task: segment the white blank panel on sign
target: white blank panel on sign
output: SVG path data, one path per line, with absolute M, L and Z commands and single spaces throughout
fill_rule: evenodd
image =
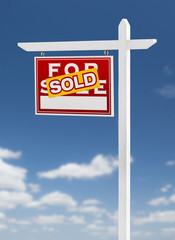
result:
M 107 110 L 107 98 L 105 97 L 78 97 L 78 98 L 74 96 L 62 96 L 55 98 L 50 98 L 47 96 L 42 96 L 41 99 L 41 109 L 63 109 L 72 110 L 76 109 L 83 110 Z

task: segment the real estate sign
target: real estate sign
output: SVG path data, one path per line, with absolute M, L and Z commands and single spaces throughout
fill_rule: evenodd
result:
M 113 56 L 90 56 L 86 57 L 35 57 L 35 104 L 36 114 L 55 115 L 61 115 L 106 116 L 114 116 L 113 74 Z

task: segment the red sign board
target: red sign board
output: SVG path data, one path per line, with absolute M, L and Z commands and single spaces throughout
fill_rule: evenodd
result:
M 100 56 L 94 57 L 35 57 L 35 104 L 36 114 L 53 115 L 80 115 L 87 116 L 85 115 L 94 116 L 114 116 L 113 105 L 114 107 L 113 92 L 113 56 Z M 64 96 L 60 96 L 52 98 L 49 98 L 48 93 L 46 82 L 46 79 L 51 78 L 62 75 L 65 75 L 90 69 L 92 68 L 96 68 L 98 72 L 100 87 L 98 88 L 92 89 L 85 91 L 78 92 Z

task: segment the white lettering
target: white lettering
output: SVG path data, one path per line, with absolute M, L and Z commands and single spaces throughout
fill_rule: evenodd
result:
M 88 89 L 87 91 L 76 92 L 76 94 L 89 94 L 89 93 Z
M 97 80 L 95 74 L 93 73 L 85 73 L 84 75 L 83 73 L 84 83 L 85 81 L 85 86 L 88 86 L 86 87 L 91 86 L 95 85 Z
M 91 67 L 96 68 L 98 69 L 98 65 L 95 63 L 85 63 L 85 70 L 87 70 Z
M 65 67 L 65 71 L 64 69 L 65 73 L 65 74 L 69 74 L 68 68 L 69 69 L 70 67 L 74 67 L 75 71 L 75 72 L 79 72 L 79 68 L 76 64 L 72 63 L 67 64 Z
M 47 89 L 46 80 L 42 80 L 41 83 L 41 87 L 42 87 L 40 92 L 43 93 L 47 94 L 48 93 Z M 44 89 L 43 90 L 43 88 L 44 88 Z M 45 89 L 47 90 L 44 90 Z
M 59 63 L 51 63 L 53 64 L 49 63 L 49 77 L 53 77 L 53 73 L 56 72 L 58 72 L 58 69 L 56 68 L 53 67 L 59 67 L 62 65 Z
M 98 90 L 100 89 L 104 89 L 104 85 L 101 84 L 106 84 L 106 80 L 99 80 L 100 84 L 100 87 L 95 89 L 94 88 L 94 93 L 97 94 L 106 94 L 106 90 Z
M 62 90 L 60 84 L 61 83 L 57 80 L 54 80 L 49 83 L 50 91 L 52 94 L 57 94 L 61 92 Z
M 73 78 L 74 80 L 76 90 L 77 89 L 85 87 L 84 86 L 83 82 L 82 84 L 79 84 L 78 79 L 77 75 L 76 77 L 75 75 Z
M 71 91 L 73 89 L 74 85 L 73 80 L 71 78 L 67 77 L 63 79 L 62 78 L 61 85 L 63 90 L 66 91 Z M 68 83 L 69 86 L 65 86 L 68 85 L 65 83 Z

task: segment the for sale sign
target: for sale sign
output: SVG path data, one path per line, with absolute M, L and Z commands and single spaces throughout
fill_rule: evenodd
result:
M 114 104 L 113 95 L 113 56 L 99 56 L 97 57 L 35 57 L 35 104 L 36 114 L 55 115 L 80 115 L 87 116 L 85 115 L 94 116 L 113 116 L 114 112 L 113 108 Z

